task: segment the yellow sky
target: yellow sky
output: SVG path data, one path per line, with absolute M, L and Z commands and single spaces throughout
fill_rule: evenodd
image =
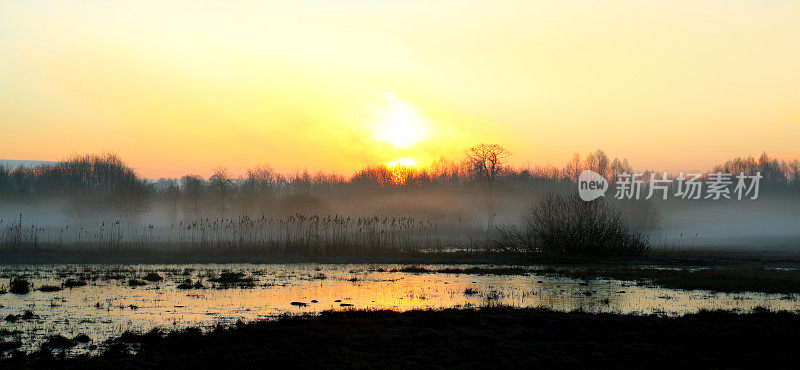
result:
M 800 7 L 796 1 L 727 0 L 723 1 L 442 1 L 224 1 L 74 1 L 0 0 L 0 158 L 54 160 L 76 153 L 116 152 L 146 177 L 172 177 L 188 173 L 207 174 L 211 168 L 225 164 L 234 174 L 267 162 L 278 170 L 333 170 L 347 175 L 363 166 L 409 157 L 422 164 L 443 156 L 458 160 L 466 147 L 481 142 L 498 142 L 512 149 L 517 164 L 563 164 L 576 152 L 583 154 L 600 147 L 613 156 L 626 156 L 637 169 L 702 170 L 731 157 L 768 152 L 791 159 L 800 155 Z

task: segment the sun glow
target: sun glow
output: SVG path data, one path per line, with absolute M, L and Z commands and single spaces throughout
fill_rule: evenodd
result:
M 406 168 L 414 167 L 417 165 L 417 161 L 413 158 L 406 157 L 404 158 L 399 158 L 395 160 L 388 162 L 387 165 L 388 168 L 393 170 L 405 167 Z
M 420 114 L 416 106 L 399 98 L 393 94 L 385 94 L 384 96 L 387 101 L 387 105 L 379 109 L 372 124 L 373 138 L 376 140 L 388 143 L 399 149 L 409 148 L 429 137 L 429 120 Z
M 402 185 L 407 183 L 409 178 L 413 176 L 413 174 L 417 172 L 415 168 L 418 162 L 413 158 L 405 157 L 403 158 L 399 158 L 392 161 L 388 162 L 386 166 L 391 174 L 391 180 L 394 185 Z

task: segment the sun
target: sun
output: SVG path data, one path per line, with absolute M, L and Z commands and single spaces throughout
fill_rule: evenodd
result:
M 429 120 L 420 114 L 416 106 L 399 98 L 393 94 L 384 94 L 386 101 L 386 105 L 378 109 L 372 122 L 372 135 L 373 139 L 390 144 L 398 149 L 402 149 L 409 148 L 429 137 Z
M 402 185 L 407 183 L 410 178 L 418 171 L 415 169 L 417 162 L 414 158 L 404 157 L 388 162 L 386 166 L 389 170 L 391 175 L 391 182 L 396 185 Z
M 406 157 L 402 158 L 399 158 L 395 160 L 391 161 L 387 163 L 387 167 L 392 170 L 393 170 L 405 167 L 406 168 L 411 168 L 417 166 L 417 161 L 413 158 Z

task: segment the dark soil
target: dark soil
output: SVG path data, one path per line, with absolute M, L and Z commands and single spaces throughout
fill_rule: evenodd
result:
M 156 331 L 145 334 L 127 333 L 113 342 L 101 356 L 63 359 L 46 351 L 1 361 L 0 368 L 237 368 L 448 368 L 452 367 L 527 368 L 621 367 L 626 368 L 691 368 L 794 367 L 796 363 L 796 345 L 800 340 L 800 314 L 762 311 L 746 314 L 726 312 L 702 312 L 677 318 L 609 314 L 561 313 L 538 309 L 516 309 L 499 307 L 470 310 L 414 311 L 402 313 L 390 311 L 361 311 L 327 312 L 315 317 L 286 317 L 279 320 L 237 325 L 229 328 L 218 327 L 209 334 L 193 329 L 166 334 Z M 131 345 L 140 347 L 136 355 L 130 352 Z

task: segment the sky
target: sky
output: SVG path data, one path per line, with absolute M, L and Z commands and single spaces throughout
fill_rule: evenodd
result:
M 576 153 L 585 154 L 596 149 L 627 159 L 637 169 L 704 170 L 733 157 L 768 152 L 786 160 L 800 157 L 800 6 L 797 1 L 714 0 L 584 1 L 414 1 L 309 0 L 287 1 L 82 1 L 0 0 L 0 159 L 59 160 L 72 154 L 117 153 L 144 177 L 177 177 L 188 173 L 208 175 L 213 167 L 226 166 L 235 174 L 266 163 L 280 171 L 334 171 L 345 175 L 370 164 L 397 163 L 425 165 L 441 157 L 459 161 L 467 147 L 483 142 L 502 144 L 512 151 L 514 165 L 563 165 Z

